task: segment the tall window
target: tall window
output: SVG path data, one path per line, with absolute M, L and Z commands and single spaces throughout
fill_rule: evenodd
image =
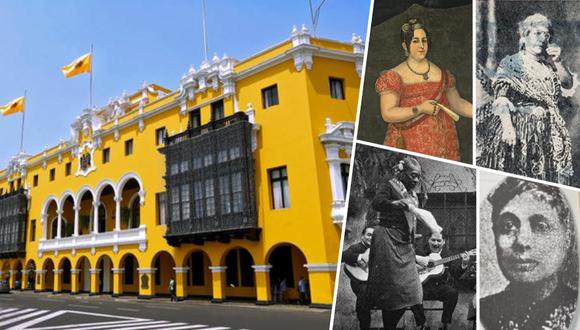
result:
M 204 216 L 203 193 L 203 186 L 202 181 L 195 181 L 194 184 L 194 197 L 195 213 L 195 217 L 197 218 L 201 218 Z
M 235 213 L 242 212 L 243 207 L 243 203 L 242 180 L 242 176 L 241 172 L 237 172 L 237 173 L 232 174 L 232 195 L 233 199 L 232 204 L 232 211 Z
M 341 176 L 342 180 L 344 197 L 346 198 L 346 193 L 348 182 L 350 165 L 348 164 L 341 164 Z
M 157 224 L 160 225 L 164 225 L 168 222 L 166 222 L 167 202 L 167 197 L 166 193 L 157 193 L 156 196 L 156 201 L 158 213 L 157 216 Z
M 19 178 L 17 180 L 17 189 L 23 188 L 22 187 L 22 180 L 23 179 Z
M 55 169 L 53 168 L 51 169 L 50 170 L 49 175 L 49 179 L 50 181 L 54 181 L 55 179 Z
M 111 162 L 110 161 L 110 148 L 104 148 L 102 152 L 102 162 L 103 164 Z
M 138 228 L 140 225 L 140 199 L 137 195 L 133 200 L 131 205 L 130 208 L 131 212 L 131 216 L 129 228 Z
M 182 220 L 189 220 L 190 218 L 190 185 L 188 184 L 183 184 L 181 187 L 181 202 Z
M 36 220 L 31 220 L 30 233 L 30 240 L 31 242 L 35 241 L 36 225 Z
M 33 178 L 33 187 L 37 187 L 38 185 L 38 175 L 34 175 Z
M 166 130 L 165 127 L 162 127 L 156 130 L 156 132 L 155 137 L 156 135 L 156 146 L 158 146 L 164 143 L 164 138 L 166 134 Z
M 217 120 L 224 118 L 224 105 L 223 100 L 218 100 L 220 101 L 213 102 L 211 105 L 212 120 L 214 121 Z
M 173 222 L 178 221 L 180 221 L 180 214 L 179 199 L 180 195 L 179 190 L 179 186 L 176 186 L 171 188 L 171 219 Z
M 205 180 L 205 194 L 206 208 L 206 212 L 207 216 L 214 216 L 215 214 L 215 209 L 214 188 L 214 180 L 212 179 L 209 179 Z
M 343 79 L 335 78 L 330 77 L 329 80 L 331 97 L 334 99 L 340 99 L 344 100 L 345 98 L 344 96 Z
M 72 166 L 70 162 L 69 162 L 65 164 L 65 176 L 70 176 L 71 174 L 71 170 Z
M 272 85 L 272 86 L 262 89 L 262 95 L 263 107 L 264 109 L 279 104 L 277 85 Z
M 275 209 L 290 208 L 289 191 L 288 180 L 286 167 L 281 167 L 274 169 L 270 170 L 270 180 L 272 197 L 273 207 Z
M 219 189 L 221 205 L 221 213 L 223 214 L 227 214 L 231 213 L 231 204 L 230 183 L 230 179 L 229 175 L 224 175 L 219 177 Z
M 51 239 L 53 239 L 57 237 L 58 229 L 58 217 L 55 217 L 52 222 L 51 227 Z M 66 223 L 64 219 L 61 219 L 61 226 L 60 237 L 65 237 L 66 227 Z
M 189 113 L 189 126 L 192 128 L 196 128 L 200 126 L 201 126 L 201 116 L 200 111 L 201 110 L 197 109 L 192 111 Z
M 133 139 L 130 139 L 125 141 L 125 156 L 128 156 L 133 154 Z

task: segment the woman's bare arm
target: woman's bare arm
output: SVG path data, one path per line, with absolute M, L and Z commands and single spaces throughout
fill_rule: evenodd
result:
M 473 107 L 471 103 L 461 97 L 455 87 L 447 89 L 446 95 L 447 93 L 447 98 L 451 107 L 451 110 L 464 117 L 471 118 L 473 117 Z

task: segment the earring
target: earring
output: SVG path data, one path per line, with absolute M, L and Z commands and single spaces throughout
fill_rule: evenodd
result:
M 408 57 L 409 55 L 409 53 L 407 49 L 404 49 L 405 56 Z

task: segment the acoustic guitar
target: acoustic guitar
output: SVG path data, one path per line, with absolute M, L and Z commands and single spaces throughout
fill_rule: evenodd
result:
M 458 259 L 462 258 L 462 254 L 466 253 L 470 256 L 475 255 L 476 251 L 475 249 L 469 251 L 444 258 L 443 259 L 439 253 L 431 253 L 428 257 L 430 260 L 427 267 L 418 270 L 419 275 L 421 283 L 425 283 L 428 279 L 440 276 L 444 274 L 445 270 L 444 264 L 451 262 Z
M 369 272 L 368 267 L 369 256 L 370 252 L 370 248 L 367 248 L 365 252 L 361 254 L 361 259 L 364 260 L 367 265 L 366 267 L 356 266 L 352 266 L 345 263 L 345 268 L 350 274 L 353 277 L 360 281 L 367 281 L 368 279 Z

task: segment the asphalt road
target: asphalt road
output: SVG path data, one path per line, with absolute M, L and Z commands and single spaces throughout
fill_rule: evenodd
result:
M 331 314 L 329 310 L 312 309 L 304 306 L 287 306 L 283 305 L 259 306 L 249 302 L 229 302 L 222 304 L 213 304 L 207 301 L 197 300 L 189 300 L 181 302 L 171 302 L 165 298 L 142 300 L 131 297 L 113 298 L 109 296 L 89 296 L 85 294 L 78 295 L 23 292 L 12 292 L 14 293 L 0 295 L 0 329 L 41 329 L 45 330 L 52 329 L 115 329 L 166 329 L 233 330 L 238 329 L 251 330 L 270 329 L 291 330 L 328 329 Z

